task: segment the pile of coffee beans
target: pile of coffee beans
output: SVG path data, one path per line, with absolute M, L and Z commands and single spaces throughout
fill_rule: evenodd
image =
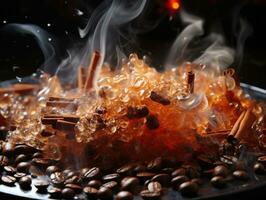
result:
M 200 190 L 203 185 L 207 185 L 219 189 L 227 187 L 229 182 L 235 182 L 235 184 L 245 183 L 251 179 L 250 174 L 246 171 L 251 166 L 246 166 L 244 162 L 237 157 L 229 155 L 222 155 L 218 158 L 213 159 L 205 155 L 197 155 L 192 163 L 184 163 L 168 158 L 167 159 L 159 157 L 147 162 L 127 164 L 111 171 L 105 171 L 96 166 L 74 170 L 70 168 L 62 168 L 59 161 L 44 158 L 43 153 L 25 144 L 14 144 L 0 140 L 0 170 L 1 184 L 8 186 L 19 185 L 22 190 L 32 190 L 34 187 L 38 193 L 45 194 L 54 199 L 72 199 L 76 197 L 80 199 L 96 199 L 107 200 L 111 199 L 122 200 L 131 200 L 137 196 L 145 200 L 159 199 L 166 194 L 170 189 L 175 191 L 186 197 L 194 197 L 198 195 Z M 255 175 L 262 176 L 266 175 L 266 155 L 258 155 L 253 163 L 253 171 Z

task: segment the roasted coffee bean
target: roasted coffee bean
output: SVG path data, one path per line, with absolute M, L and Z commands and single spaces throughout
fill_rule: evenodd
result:
M 147 188 L 148 184 L 152 181 L 149 179 L 145 181 L 144 186 L 146 186 Z
M 151 180 L 152 181 L 158 182 L 163 186 L 168 186 L 170 182 L 170 176 L 167 174 L 157 174 L 159 175 L 155 175 Z
M 185 175 L 186 175 L 186 170 L 183 168 L 179 168 L 177 169 L 174 171 L 173 171 L 171 175 L 172 175 L 172 177 L 180 176 Z
M 31 188 L 31 185 L 32 181 L 30 177 L 29 176 L 25 176 L 21 178 L 20 177 L 19 184 L 22 189 L 27 190 Z
M 228 168 L 223 165 L 219 165 L 215 167 L 213 172 L 213 176 L 219 176 L 226 177 L 229 173 L 229 172 Z
M 134 171 L 136 173 L 144 172 L 147 171 L 147 167 L 145 165 L 139 164 L 135 166 Z
M 20 172 L 24 173 L 28 173 L 31 165 L 30 164 L 29 162 L 22 162 L 18 164 L 17 167 L 17 171 Z
M 4 185 L 10 186 L 14 186 L 15 182 L 16 182 L 16 178 L 12 176 L 9 175 L 5 175 L 1 177 L 1 180 Z
M 145 200 L 156 200 L 160 199 L 161 193 L 159 192 L 152 192 L 148 190 L 144 190 L 140 192 L 140 196 Z
M 211 179 L 211 183 L 214 187 L 218 188 L 222 188 L 225 187 L 226 183 L 225 179 L 223 178 L 225 177 L 219 176 L 215 176 Z
M 189 178 L 187 176 L 181 175 L 182 176 L 177 176 L 173 178 L 172 177 L 171 183 L 174 188 L 178 188 L 182 183 L 189 181 Z
M 72 189 L 76 194 L 80 194 L 82 191 L 82 187 L 78 185 L 74 184 L 66 184 L 65 187 L 68 188 Z
M 76 172 L 71 170 L 67 173 L 64 173 L 63 171 L 63 173 L 66 179 L 72 178 L 74 176 L 79 176 L 80 175 L 79 172 Z
M 102 177 L 103 182 L 116 181 L 118 181 L 120 178 L 119 174 L 115 173 L 111 174 L 109 174 Z
M 238 144 L 238 140 L 232 135 L 228 135 L 227 140 L 227 142 L 233 145 L 237 145 Z
M 18 172 L 14 174 L 14 177 L 18 180 L 22 177 L 27 176 L 25 175 L 27 174 Z
M 59 187 L 62 186 L 65 180 L 65 178 L 62 172 L 54 172 L 56 173 L 52 173 L 50 176 L 51 181 L 54 185 Z
M 139 174 L 138 172 L 136 176 L 140 179 L 140 181 L 144 183 L 146 180 L 150 179 L 157 174 L 149 172 L 140 172 Z
M 263 164 L 261 163 L 255 163 L 253 168 L 255 173 L 258 174 L 264 174 L 265 172 L 265 168 Z
M 179 186 L 179 190 L 183 196 L 185 196 L 192 197 L 197 195 L 198 191 L 198 186 L 197 184 L 190 181 L 188 181 L 183 183 Z
M 138 118 L 142 118 L 148 115 L 149 113 L 149 109 L 145 106 L 139 107 L 135 107 L 129 106 L 131 107 L 128 107 L 127 113 L 127 117 L 130 119 Z
M 220 161 L 228 165 L 235 165 L 237 163 L 238 159 L 236 157 L 228 155 L 223 155 L 220 159 Z
M 87 195 L 88 199 L 96 199 L 97 197 L 98 189 L 91 187 L 88 186 L 84 188 L 83 191 L 86 195 Z
M 4 170 L 8 175 L 14 175 L 16 173 L 16 169 L 14 167 L 10 166 L 6 166 L 5 165 Z
M 43 158 L 43 154 L 41 152 L 37 152 L 33 154 L 32 157 L 33 158 Z
M 198 185 L 202 185 L 203 183 L 204 182 L 200 179 L 198 178 L 194 178 L 190 180 L 192 182 L 197 184 Z
M 64 188 L 62 191 L 62 195 L 63 199 L 73 199 L 75 197 L 75 193 L 74 190 L 73 190 L 70 188 Z
M 162 171 L 164 173 L 171 175 L 174 170 L 173 168 L 163 168 Z
M 39 191 L 46 191 L 49 185 L 49 182 L 45 180 L 37 180 L 34 184 L 34 185 L 37 189 Z
M 25 144 L 19 144 L 21 145 L 16 145 L 14 151 L 16 155 L 22 154 L 29 155 L 35 153 L 37 150 L 36 149 Z
M 152 91 L 150 96 L 151 100 L 161 104 L 164 105 L 169 105 L 170 104 L 170 100 L 167 99 L 153 91 Z
M 133 194 L 127 191 L 121 191 L 116 195 L 115 200 L 133 200 L 134 197 Z
M 266 165 L 266 155 L 258 157 L 257 161 L 260 163 L 262 163 L 265 167 Z
M 147 169 L 151 171 L 158 171 L 162 169 L 163 161 L 161 157 L 159 157 L 149 162 L 147 166 Z
M 59 172 L 60 171 L 59 167 L 53 165 L 48 167 L 47 166 L 46 173 L 49 177 L 52 173 Z
M 0 167 L 4 167 L 4 166 L 8 165 L 9 161 L 7 157 L 2 155 L 0 155 Z
M 149 191 L 154 192 L 161 192 L 162 190 L 162 186 L 159 182 L 153 181 L 151 181 L 148 185 L 147 187 Z
M 155 115 L 150 115 L 146 117 L 146 125 L 148 129 L 153 130 L 159 128 L 160 124 L 159 125 L 159 121 Z
M 90 187 L 98 189 L 100 188 L 102 184 L 101 181 L 97 180 L 92 180 L 90 181 L 89 181 L 87 185 Z
M 139 179 L 135 177 L 124 177 L 126 178 L 122 179 L 121 184 L 121 189 L 124 190 L 129 191 L 133 193 L 135 193 L 137 189 L 137 188 L 139 185 Z
M 16 156 L 15 160 L 15 164 L 17 164 L 21 162 L 24 162 L 28 160 L 28 157 L 24 154 L 18 154 L 20 155 Z
M 102 185 L 102 187 L 105 187 L 111 189 L 113 191 L 117 191 L 119 187 L 118 183 L 115 181 L 111 181 L 109 182 L 108 182 Z
M 197 160 L 200 166 L 205 169 L 209 169 L 213 167 L 213 163 L 211 159 L 206 155 L 202 154 L 203 155 L 199 155 L 197 158 Z
M 130 164 L 129 165 L 125 165 L 119 168 L 119 170 L 118 168 L 116 172 L 122 176 L 131 176 L 133 174 L 134 166 L 135 165 Z
M 61 199 L 62 194 L 62 190 L 58 188 L 52 187 L 48 189 L 48 192 L 50 196 L 50 198 L 55 199 Z
M 75 184 L 79 185 L 83 182 L 82 181 L 80 177 L 75 175 L 76 176 L 73 176 L 65 180 L 67 181 L 64 182 L 65 186 L 67 184 Z
M 97 197 L 102 200 L 111 200 L 113 199 L 113 195 L 111 189 L 110 189 L 106 187 L 102 187 L 98 190 L 97 195 Z
M 242 170 L 237 170 L 233 172 L 234 179 L 235 178 L 239 180 L 247 180 L 249 177 L 247 173 L 248 172 L 246 172 Z
M 15 145 L 13 143 L 9 142 L 6 142 L 2 144 L 2 154 L 7 156 L 11 156 L 14 152 L 15 148 Z
M 45 168 L 49 166 L 51 162 L 51 160 L 42 158 L 33 158 L 32 161 L 34 164 L 40 167 L 41 167 Z
M 95 179 L 97 179 L 101 177 L 101 172 L 99 168 L 95 167 L 92 167 L 94 168 L 83 170 L 82 171 L 82 175 L 85 180 L 88 181 Z

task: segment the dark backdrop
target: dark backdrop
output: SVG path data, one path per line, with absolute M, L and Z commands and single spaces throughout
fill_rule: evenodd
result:
M 225 35 L 228 46 L 236 47 L 239 39 L 239 32 L 240 28 L 239 23 L 241 19 L 248 23 L 253 30 L 251 35 L 246 39 L 243 51 L 242 61 L 232 64 L 238 71 L 241 81 L 246 82 L 266 89 L 266 82 L 265 78 L 266 72 L 266 33 L 265 29 L 266 25 L 266 1 L 262 0 L 190 0 L 184 0 L 180 3 L 187 11 L 200 16 L 205 20 L 205 30 L 210 32 L 214 28 Z M 37 0 L 11 0 L 7 1 L 3 0 L 0 7 L 0 19 L 1 29 L 5 24 L 12 23 L 28 23 L 35 24 L 43 28 L 53 35 L 58 40 L 60 50 L 58 54 L 63 57 L 65 49 L 77 41 L 79 41 L 77 27 L 84 27 L 92 12 L 101 1 L 97 0 Z M 169 11 L 165 6 L 166 0 L 149 0 L 147 12 L 142 17 L 146 19 L 137 23 L 149 23 L 153 24 L 158 21 L 158 26 L 154 29 L 147 32 L 137 35 L 138 43 L 134 47 L 138 52 L 150 54 L 153 59 L 153 65 L 158 68 L 162 68 L 161 56 L 165 51 L 164 49 L 169 48 L 172 42 L 183 27 L 180 22 L 179 12 L 174 13 Z M 32 37 L 0 32 L 0 81 L 12 79 L 18 76 L 26 76 L 34 72 L 43 61 L 43 56 L 38 46 Z M 85 14 L 81 15 L 76 9 L 80 10 Z M 170 14 L 174 20 L 169 21 Z

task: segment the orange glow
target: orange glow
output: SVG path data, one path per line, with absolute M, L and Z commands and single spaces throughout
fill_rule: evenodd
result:
M 180 6 L 179 2 L 177 1 L 172 1 L 171 4 L 171 8 L 174 10 L 178 10 L 178 9 Z

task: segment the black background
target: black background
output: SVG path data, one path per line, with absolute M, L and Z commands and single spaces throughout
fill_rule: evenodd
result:
M 262 0 L 183 0 L 181 5 L 188 11 L 205 19 L 205 26 L 206 34 L 214 30 L 218 31 L 224 34 L 228 45 L 234 48 L 237 44 L 240 18 L 244 20 L 252 27 L 252 33 L 246 40 L 243 53 L 243 58 L 241 62 L 237 61 L 233 65 L 238 71 L 241 81 L 261 87 L 266 89 L 266 82 L 265 78 L 266 72 L 266 33 L 265 29 L 266 25 L 266 1 Z M 35 24 L 43 28 L 53 35 L 57 42 L 60 50 L 58 54 L 59 59 L 64 56 L 66 49 L 76 42 L 80 42 L 78 35 L 78 27 L 84 27 L 92 12 L 101 1 L 97 0 L 55 0 L 12 0 L 8 1 L 2 0 L 0 8 L 0 19 L 1 29 L 5 24 L 12 23 L 26 23 Z M 170 45 L 183 27 L 180 21 L 179 12 L 173 14 L 173 20 L 169 21 L 170 14 L 165 5 L 166 0 L 149 0 L 147 7 L 146 12 L 137 23 L 142 24 L 144 28 L 146 22 L 151 23 L 158 22 L 158 26 L 154 29 L 137 35 L 138 43 L 133 45 L 133 49 L 143 54 L 147 53 L 151 56 L 154 66 L 158 68 L 162 68 L 162 63 L 161 56 Z M 18 76 L 22 77 L 32 74 L 43 62 L 43 56 L 38 46 L 32 37 L 28 35 L 22 35 L 0 32 L 0 81 L 12 79 Z M 79 16 L 76 9 L 83 11 L 85 15 Z M 52 26 L 46 26 L 49 22 Z M 19 66 L 15 70 L 13 66 Z

